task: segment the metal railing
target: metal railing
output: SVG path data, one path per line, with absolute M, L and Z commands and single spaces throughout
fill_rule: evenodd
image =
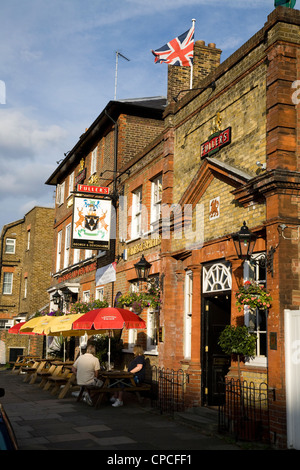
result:
M 152 366 L 152 391 L 151 398 L 152 406 L 157 409 L 162 413 L 173 413 L 177 411 L 183 411 L 185 408 L 185 386 L 189 381 L 189 376 L 185 371 L 181 370 L 174 371 L 173 369 L 169 369 L 159 368 L 155 366 Z
M 220 392 L 224 398 L 224 403 L 219 406 L 219 432 L 228 432 L 234 436 L 236 440 L 270 442 L 269 419 L 269 395 L 270 391 L 266 383 L 255 384 L 254 382 L 250 382 L 231 379 L 220 384 Z

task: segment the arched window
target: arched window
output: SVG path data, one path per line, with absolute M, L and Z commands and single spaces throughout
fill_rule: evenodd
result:
M 203 266 L 203 293 L 206 293 L 220 291 L 231 290 L 232 284 L 232 279 L 230 269 L 230 267 L 223 263 L 216 263 L 209 266 Z

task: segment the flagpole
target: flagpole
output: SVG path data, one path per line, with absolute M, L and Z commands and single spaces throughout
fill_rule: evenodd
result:
M 192 89 L 193 83 L 193 62 L 191 66 L 190 81 L 190 89 Z M 194 19 L 192 19 L 192 27 L 195 27 L 195 24 L 196 20 Z M 194 61 L 194 56 L 193 59 Z
M 118 57 L 120 56 L 128 61 L 130 61 L 130 60 L 118 51 L 116 51 L 116 60 L 115 77 L 115 85 L 114 96 L 114 100 L 116 100 L 117 92 L 117 85 L 118 67 Z
M 117 86 L 117 81 L 118 65 L 118 50 L 116 53 L 116 59 L 115 76 L 115 85 L 114 96 L 114 100 L 116 100 Z

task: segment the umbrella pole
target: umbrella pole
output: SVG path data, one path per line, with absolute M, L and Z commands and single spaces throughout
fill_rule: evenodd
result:
M 109 336 L 108 351 L 108 370 L 111 370 L 111 359 L 110 361 L 111 357 L 111 331 L 109 331 Z

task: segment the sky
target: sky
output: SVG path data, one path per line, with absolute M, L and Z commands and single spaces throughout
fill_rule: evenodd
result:
M 116 51 L 122 53 L 129 61 L 119 56 L 116 99 L 122 99 L 157 96 L 167 96 L 167 64 L 155 64 L 151 49 L 157 49 L 189 29 L 195 19 L 195 40 L 204 40 L 206 44 L 213 42 L 222 50 L 221 62 L 231 55 L 261 28 L 274 8 L 274 0 L 150 0 L 25 0 L 0 0 L 0 203 L 0 231 L 4 225 L 20 219 L 35 206 L 54 207 L 54 187 L 45 184 L 66 153 L 71 150 L 85 131 L 114 97 L 115 91 Z

